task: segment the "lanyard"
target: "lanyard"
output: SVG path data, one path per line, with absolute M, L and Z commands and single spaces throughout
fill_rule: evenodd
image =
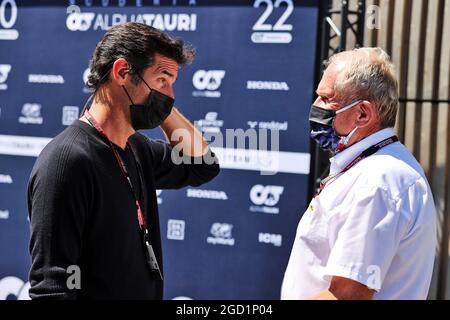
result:
M 148 227 L 139 202 L 136 194 L 132 185 L 130 177 L 123 160 L 118 153 L 112 142 L 109 139 L 99 124 L 98 124 L 90 113 L 87 108 L 85 111 L 85 117 L 89 122 L 108 142 L 120 169 L 123 176 L 127 181 L 136 204 L 137 216 L 140 228 L 144 234 L 145 238 L 146 236 L 146 241 L 149 241 L 148 232 Z M 132 150 L 128 142 L 127 141 L 127 146 Z
M 366 158 L 372 155 L 384 147 L 399 141 L 398 136 L 392 136 L 372 146 L 365 150 L 347 165 L 343 170 L 336 174 L 332 176 L 328 176 L 328 177 L 321 181 L 319 190 L 314 197 L 316 197 L 322 192 L 325 187 L 333 182 L 341 175 L 357 164 L 357 163 Z
M 99 133 L 102 136 L 109 142 L 110 147 L 119 166 L 123 176 L 127 181 L 134 199 L 136 206 L 137 216 L 140 228 L 143 233 L 145 248 L 145 252 L 147 263 L 149 267 L 150 272 L 152 279 L 163 281 L 163 276 L 158 264 L 156 256 L 152 246 L 150 243 L 150 239 L 148 229 L 148 227 L 139 202 L 136 195 L 129 175 L 124 162 L 122 158 L 121 158 L 113 144 L 109 139 L 99 124 L 95 120 L 86 107 L 84 115 L 89 122 Z M 131 146 L 127 141 L 127 145 L 130 149 L 132 153 L 136 162 L 136 158 Z

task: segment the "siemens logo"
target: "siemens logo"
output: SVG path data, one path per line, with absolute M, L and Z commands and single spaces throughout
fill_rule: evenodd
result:
M 287 83 L 285 82 L 265 81 L 247 81 L 247 89 L 250 90 L 262 90 L 283 91 L 289 91 L 290 89 Z
M 204 199 L 221 200 L 228 200 L 227 194 L 223 191 L 209 190 L 191 189 L 187 189 L 187 197 L 190 198 L 200 198 Z

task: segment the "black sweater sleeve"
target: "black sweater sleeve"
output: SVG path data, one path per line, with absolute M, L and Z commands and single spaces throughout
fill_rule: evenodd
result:
M 218 175 L 220 171 L 218 160 L 214 153 L 209 148 L 207 153 L 202 157 L 192 157 L 182 156 L 182 162 L 180 158 L 173 159 L 172 156 L 173 147 L 169 144 L 160 140 L 156 140 L 146 139 L 153 159 L 153 167 L 155 178 L 155 185 L 157 189 L 175 189 L 187 186 L 198 186 L 208 182 Z
M 80 260 L 83 231 L 89 209 L 90 195 L 88 161 L 82 150 L 76 150 L 70 142 L 66 144 L 49 144 L 44 150 L 38 159 L 33 169 L 28 186 L 28 206 L 30 217 L 31 230 L 30 249 L 32 264 L 29 276 L 31 287 L 29 291 L 32 299 L 44 298 L 61 299 L 76 299 L 75 290 L 68 290 L 67 283 L 68 274 L 66 269 L 71 265 L 78 265 Z

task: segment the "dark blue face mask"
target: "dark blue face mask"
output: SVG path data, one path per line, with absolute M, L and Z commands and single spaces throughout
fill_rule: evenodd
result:
M 310 135 L 312 139 L 316 142 L 321 149 L 325 150 L 336 151 L 340 139 L 337 135 L 335 131 L 332 127 L 327 126 L 316 123 L 311 123 L 311 130 Z
M 351 137 L 358 128 L 353 129 L 347 136 L 342 136 L 338 135 L 333 126 L 334 120 L 337 114 L 345 111 L 359 104 L 361 101 L 359 100 L 348 105 L 336 111 L 322 108 L 312 105 L 310 110 L 309 119 L 311 130 L 310 134 L 312 139 L 318 144 L 321 149 L 325 150 L 329 150 L 336 153 L 344 149 L 348 143 Z

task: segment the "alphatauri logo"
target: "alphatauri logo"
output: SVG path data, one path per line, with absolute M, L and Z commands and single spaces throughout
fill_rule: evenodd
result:
M 259 212 L 273 214 L 279 214 L 279 208 L 275 207 L 277 205 L 284 190 L 283 186 L 268 185 L 266 186 L 258 184 L 252 187 L 250 191 L 250 200 L 253 202 L 254 206 L 250 206 L 250 211 L 255 212 Z
M 142 23 L 163 31 L 196 31 L 197 27 L 197 14 L 179 13 L 168 13 L 164 14 L 146 13 L 131 14 L 117 13 L 105 13 L 81 12 L 80 6 L 72 5 L 67 8 L 67 13 L 66 26 L 68 30 L 75 32 L 98 31 L 96 30 L 106 31 L 116 25 L 128 22 L 135 22 Z
M 225 70 L 199 70 L 194 73 L 193 78 L 193 85 L 196 90 L 191 94 L 195 97 L 220 98 L 221 96 L 220 88 L 222 83 L 222 81 L 226 74 Z

